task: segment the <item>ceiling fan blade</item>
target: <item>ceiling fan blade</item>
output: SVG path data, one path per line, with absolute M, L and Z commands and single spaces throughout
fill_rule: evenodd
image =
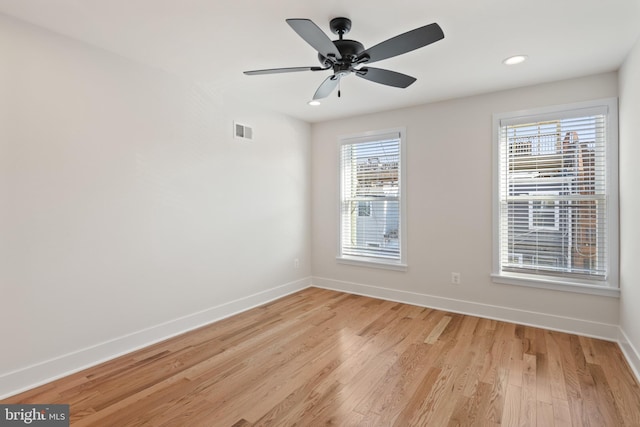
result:
M 332 56 L 338 60 L 342 58 L 340 52 L 328 36 L 312 21 L 308 19 L 287 19 L 286 21 L 299 36 L 301 37 L 317 51 L 324 56 L 328 57 Z
M 385 85 L 401 88 L 405 88 L 415 82 L 417 78 L 400 73 L 384 69 L 367 67 L 356 71 L 356 75 L 364 79 Z
M 331 75 L 325 79 L 321 85 L 317 89 L 313 96 L 313 100 L 325 98 L 330 95 L 337 86 L 340 80 L 340 76 L 335 75 Z
M 368 57 L 367 63 L 371 63 L 409 52 L 435 42 L 444 38 L 444 34 L 438 23 L 433 23 L 407 32 L 382 42 L 366 50 L 359 55 L 358 62 Z
M 253 75 L 272 74 L 293 72 L 308 71 L 320 71 L 328 68 L 324 68 L 315 66 L 311 66 L 309 67 L 292 67 L 286 68 L 264 69 L 260 70 L 244 71 L 244 75 Z

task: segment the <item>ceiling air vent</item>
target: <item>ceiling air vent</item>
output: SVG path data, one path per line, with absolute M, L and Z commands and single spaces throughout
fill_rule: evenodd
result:
M 253 131 L 251 127 L 235 122 L 234 123 L 234 134 L 235 138 L 238 138 L 248 140 L 253 140 Z

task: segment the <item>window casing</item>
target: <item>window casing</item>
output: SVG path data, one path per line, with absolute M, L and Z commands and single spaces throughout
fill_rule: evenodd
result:
M 618 295 L 618 289 L 617 104 L 616 98 L 521 112 L 494 115 L 495 154 L 494 183 L 494 259 L 493 276 L 495 282 L 534 286 L 607 295 Z
M 400 129 L 366 133 L 342 137 L 339 141 L 340 194 L 338 262 L 402 270 L 406 268 L 406 252 L 404 194 L 404 143 L 403 138 L 404 130 Z

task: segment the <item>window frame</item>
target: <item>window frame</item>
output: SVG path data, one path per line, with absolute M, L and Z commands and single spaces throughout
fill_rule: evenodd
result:
M 493 241 L 492 280 L 496 283 L 540 288 L 615 297 L 619 297 L 619 247 L 618 156 L 618 98 L 606 98 L 597 100 L 516 111 L 512 112 L 493 114 L 493 177 L 492 202 L 493 212 L 492 219 Z M 607 274 L 603 281 L 569 277 L 562 275 L 544 274 L 532 274 L 502 270 L 500 256 L 500 228 L 501 224 L 500 205 L 500 178 L 501 174 L 500 137 L 501 126 L 504 121 L 512 123 L 530 123 L 553 119 L 559 120 L 574 117 L 583 110 L 586 115 L 598 108 L 606 108 L 606 142 L 605 149 L 606 163 L 605 178 L 607 253 L 605 260 Z
M 558 200 L 553 200 L 553 211 L 554 217 L 553 226 L 536 225 L 535 214 L 536 208 L 533 204 L 537 202 L 541 205 L 537 208 L 541 211 L 548 207 L 545 204 L 547 200 L 540 200 L 536 201 L 528 201 L 528 222 L 530 231 L 558 231 L 560 228 L 560 204 Z M 537 194 L 540 195 L 559 195 L 559 191 L 542 191 Z
M 338 180 L 337 225 L 337 251 L 336 262 L 343 264 L 402 271 L 406 271 L 408 267 L 407 262 L 407 229 L 406 188 L 406 131 L 404 127 L 376 130 L 352 134 L 340 135 L 337 142 L 337 176 Z M 342 220 L 343 186 L 342 149 L 343 145 L 371 142 L 382 140 L 391 134 L 397 134 L 399 139 L 398 191 L 399 204 L 399 226 L 398 234 L 400 255 L 398 260 L 346 254 L 342 254 Z

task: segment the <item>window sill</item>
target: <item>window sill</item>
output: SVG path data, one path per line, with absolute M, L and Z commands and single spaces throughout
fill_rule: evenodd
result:
M 396 261 L 387 261 L 375 258 L 359 257 L 342 256 L 338 256 L 336 259 L 338 263 L 342 264 L 358 266 L 365 267 L 385 269 L 399 271 L 407 271 L 408 266 L 406 264 Z
M 494 283 L 513 285 L 538 288 L 577 293 L 596 295 L 619 298 L 620 294 L 619 288 L 586 284 L 560 279 L 531 277 L 530 275 L 514 273 L 500 273 L 502 274 L 493 273 L 491 276 Z

